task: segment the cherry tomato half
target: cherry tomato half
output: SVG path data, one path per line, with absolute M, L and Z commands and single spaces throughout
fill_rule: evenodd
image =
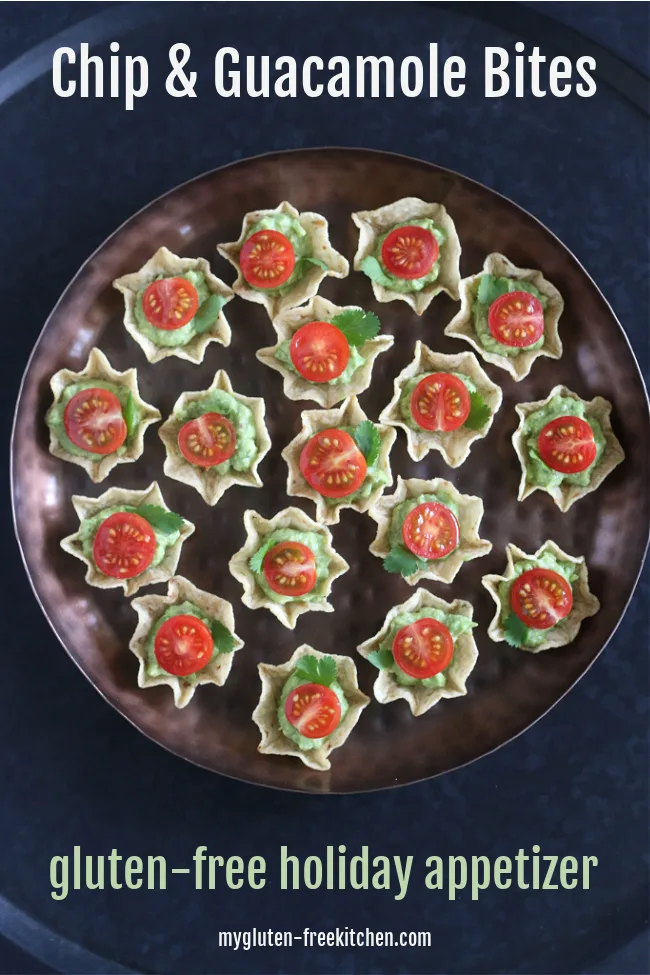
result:
M 154 652 L 158 663 L 163 670 L 175 676 L 185 676 L 197 672 L 208 664 L 213 654 L 214 644 L 212 634 L 204 622 L 192 615 L 176 615 L 165 621 L 157 631 L 154 642 Z
M 459 378 L 449 373 L 435 373 L 423 378 L 414 389 L 411 398 L 411 412 L 416 423 L 425 430 L 450 432 L 461 427 L 469 415 L 471 404 L 470 394 L 464 382 Z
M 439 254 L 439 245 L 434 235 L 428 229 L 418 226 L 409 225 L 396 228 L 387 235 L 382 245 L 381 255 L 383 264 L 390 273 L 397 277 L 405 279 L 416 279 L 426 276 L 431 270 Z
M 394 639 L 392 651 L 394 659 L 400 669 L 409 676 L 419 679 L 424 679 L 434 676 L 447 668 L 453 656 L 454 644 L 450 630 L 435 618 L 425 618 L 416 621 L 398 631 Z
M 488 323 L 491 334 L 498 342 L 511 347 L 527 347 L 537 342 L 544 334 L 544 315 L 541 303 L 534 295 L 522 291 L 506 293 L 500 296 L 491 304 L 488 314 Z
M 91 453 L 104 455 L 115 452 L 125 442 L 127 435 L 127 427 L 123 416 L 121 404 L 118 398 L 112 391 L 100 388 L 89 388 L 76 393 L 69 401 L 65 407 L 63 420 L 66 434 L 74 445 Z
M 351 494 L 361 486 L 366 476 L 367 464 L 364 456 L 352 437 L 347 432 L 331 427 L 312 436 L 302 450 L 300 461 L 301 473 L 309 485 L 325 497 L 338 498 Z
M 290 692 L 285 702 L 285 715 L 290 724 L 303 736 L 312 739 L 325 737 L 333 732 L 339 724 L 341 719 L 341 706 L 340 701 L 333 689 L 320 684 L 310 683 L 301 685 Z
M 593 431 L 589 423 L 581 418 L 569 415 L 556 418 L 544 426 L 539 435 L 538 442 L 538 451 L 543 462 L 553 470 L 565 474 L 579 473 L 587 469 L 595 460 L 597 449 Z
M 193 285 L 183 277 L 173 277 L 158 280 L 153 282 L 146 288 L 142 298 L 142 306 L 145 317 L 152 326 L 164 330 L 175 330 L 184 326 L 193 318 L 199 307 L 198 293 Z
M 314 553 L 305 545 L 299 542 L 291 541 L 283 541 L 274 546 L 266 553 L 263 563 L 264 576 L 268 584 L 273 591 L 284 596 L 298 597 L 310 592 L 315 586 L 317 577 Z
M 252 287 L 266 289 L 277 288 L 287 281 L 293 272 L 295 264 L 295 252 L 289 239 L 278 231 L 269 229 L 256 232 L 244 242 L 240 252 L 240 266 L 243 277 Z
M 453 512 L 443 504 L 436 502 L 426 502 L 414 508 L 405 518 L 402 527 L 402 535 L 405 546 L 418 557 L 429 560 L 434 560 L 447 556 L 458 546 L 460 535 L 459 524 Z
M 207 413 L 184 424 L 178 434 L 178 444 L 183 457 L 191 464 L 204 468 L 209 468 L 224 462 L 234 454 L 237 443 L 237 436 L 235 426 L 224 416 L 217 413 Z
M 319 383 L 327 382 L 340 376 L 347 366 L 350 355 L 350 349 L 347 339 L 341 330 L 330 323 L 316 321 L 304 325 L 295 332 L 290 343 L 290 358 L 298 373 L 308 381 Z
M 154 530 L 147 520 L 134 512 L 116 512 L 104 520 L 97 531 L 93 544 L 93 558 L 96 566 L 104 575 L 114 578 L 132 578 L 145 571 L 152 562 L 156 548 L 156 539 Z
M 514 612 L 525 625 L 534 629 L 546 629 L 553 626 L 571 613 L 573 602 L 573 595 L 571 586 L 563 576 L 552 570 L 544 568 L 535 568 L 522 573 L 513 583 L 511 591 L 511 606 Z

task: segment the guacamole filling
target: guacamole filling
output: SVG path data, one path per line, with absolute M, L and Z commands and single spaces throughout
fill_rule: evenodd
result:
M 294 270 L 286 282 L 275 288 L 258 288 L 248 282 L 249 286 L 257 290 L 275 295 L 282 296 L 289 292 L 297 282 L 301 280 L 307 271 L 312 265 L 308 259 L 312 258 L 313 250 L 309 235 L 298 219 L 283 213 L 276 213 L 266 216 L 251 226 L 245 240 L 262 230 L 274 230 L 283 234 L 290 242 L 294 250 L 295 258 Z
M 154 280 L 172 277 L 181 277 L 188 281 L 197 291 L 199 303 L 198 311 L 192 319 L 180 328 L 168 330 L 155 327 L 147 320 L 143 308 L 142 299 L 149 282 L 137 293 L 134 306 L 134 316 L 138 330 L 158 347 L 181 347 L 186 345 L 197 335 L 209 331 L 215 324 L 219 316 L 223 301 L 209 290 L 204 273 L 199 270 L 190 270 L 181 275 L 158 275 Z
M 290 693 L 296 688 L 311 683 L 295 673 L 288 678 L 283 688 L 277 710 L 277 715 L 280 728 L 284 735 L 302 750 L 307 751 L 319 748 L 325 745 L 341 724 L 349 708 L 343 689 L 337 680 L 328 685 L 336 694 L 341 704 L 341 718 L 338 726 L 331 734 L 322 738 L 310 738 L 303 736 L 290 723 L 285 714 L 285 703 Z
M 407 382 L 402 391 L 399 402 L 399 407 L 400 413 L 405 424 L 411 429 L 418 431 L 424 430 L 416 421 L 413 416 L 411 408 L 411 398 L 414 391 L 418 384 L 431 373 L 422 373 Z M 477 392 L 477 387 L 469 377 L 462 373 L 450 371 L 450 374 L 455 376 L 461 380 L 467 388 L 470 394 Z
M 68 437 L 65 430 L 64 417 L 65 408 L 69 402 L 77 393 L 90 388 L 100 388 L 105 389 L 115 394 L 121 403 L 123 415 L 131 394 L 129 389 L 114 383 L 98 380 L 89 379 L 78 383 L 72 383 L 65 387 L 58 399 L 49 410 L 46 417 L 47 424 L 64 450 L 71 455 L 97 461 L 108 455 L 103 455 L 85 450 L 75 445 Z M 132 400 L 132 407 L 136 418 L 136 422 L 124 442 L 114 453 L 118 456 L 123 456 L 129 447 L 142 416 L 141 411 Z
M 459 522 L 459 510 L 457 505 L 443 490 L 435 494 L 422 494 L 415 498 L 409 498 L 399 504 L 393 509 L 389 532 L 389 542 L 391 550 L 404 545 L 402 531 L 403 523 L 412 510 L 422 504 L 429 502 L 442 504 L 451 510 Z M 422 559 L 427 562 L 442 562 L 452 554 L 455 550 L 438 559 Z
M 125 505 L 107 506 L 96 514 L 81 521 L 79 532 L 84 556 L 94 565 L 93 548 L 95 536 L 100 526 L 110 515 L 121 512 L 130 512 L 138 514 L 139 510 L 137 506 Z M 151 526 L 156 540 L 156 547 L 152 561 L 143 572 L 160 564 L 164 558 L 168 548 L 175 544 L 180 536 L 180 530 L 174 530 L 166 533 Z
M 259 571 L 252 571 L 256 582 L 270 601 L 281 604 L 287 603 L 319 600 L 323 598 L 323 585 L 329 574 L 330 559 L 325 550 L 326 542 L 322 535 L 315 532 L 287 529 L 276 529 L 269 534 L 251 559 L 261 551 L 265 554 L 276 545 L 282 542 L 298 542 L 308 547 L 314 556 L 316 568 L 316 583 L 311 591 L 298 597 L 285 596 L 276 592 L 269 586 L 262 567 Z
M 384 486 L 389 483 L 390 478 L 386 472 L 381 470 L 378 466 L 379 457 L 372 464 L 368 464 L 365 478 L 361 486 L 355 491 L 341 498 L 331 498 L 325 497 L 324 499 L 328 504 L 335 505 L 343 503 L 349 503 L 363 500 L 369 497 L 376 488 Z M 349 427 L 343 426 L 338 428 L 347 433 L 354 439 L 356 427 Z
M 171 606 L 154 623 L 149 633 L 145 646 L 145 671 L 148 677 L 153 678 L 174 676 L 160 666 L 155 655 L 155 638 L 161 626 L 168 620 L 179 615 L 190 615 L 196 617 L 211 629 L 214 620 L 206 615 L 200 608 L 190 601 L 185 601 L 179 604 Z M 192 685 L 196 684 L 199 677 L 218 655 L 219 651 L 215 648 L 210 660 L 199 670 L 194 673 L 177 677 L 182 684 Z
M 500 619 L 502 623 L 512 614 L 511 602 L 511 591 L 514 580 L 527 571 L 537 568 L 547 568 L 563 576 L 572 586 L 578 578 L 579 572 L 578 566 L 574 563 L 558 559 L 552 552 L 546 552 L 538 559 L 523 559 L 514 564 L 514 578 L 500 582 L 498 593 L 501 605 Z M 545 642 L 548 634 L 554 628 L 536 629 L 528 627 L 524 645 L 530 647 L 536 647 Z
M 542 348 L 544 344 L 544 334 L 536 343 L 523 347 L 515 347 L 506 345 L 496 340 L 489 329 L 488 318 L 489 310 L 494 301 L 503 294 L 510 292 L 522 291 L 534 295 L 540 302 L 545 311 L 549 299 L 530 282 L 485 274 L 481 276 L 477 294 L 472 306 L 472 314 L 475 333 L 485 351 L 505 356 L 514 357 L 524 352 L 536 351 Z
M 381 668 L 387 670 L 394 678 L 397 684 L 405 687 L 444 688 L 448 682 L 448 673 L 454 662 L 454 657 L 443 671 L 429 678 L 419 679 L 410 676 L 400 669 L 392 656 L 392 649 L 395 638 L 400 630 L 422 619 L 434 619 L 446 626 L 454 640 L 454 655 L 455 653 L 455 641 L 461 634 L 470 632 L 477 624 L 471 621 L 468 617 L 458 614 L 452 614 L 433 608 L 426 608 L 412 613 L 405 612 L 396 616 L 381 644 L 377 649 L 381 652 L 390 654 L 392 661 L 391 666 Z
M 527 457 L 526 462 L 526 477 L 529 482 L 540 487 L 555 488 L 565 485 L 589 486 L 594 469 L 599 465 L 606 447 L 606 440 L 600 421 L 585 415 L 585 403 L 581 400 L 557 394 L 543 407 L 527 416 L 523 425 L 523 436 L 525 440 Z M 539 434 L 548 423 L 560 416 L 574 416 L 585 420 L 592 429 L 596 446 L 596 455 L 591 465 L 583 471 L 571 474 L 565 474 L 555 471 L 546 465 L 539 455 L 538 448 Z
M 316 386 L 323 386 L 327 385 L 332 386 L 346 384 L 350 382 L 358 369 L 363 366 L 366 360 L 359 350 L 357 346 L 349 345 L 350 353 L 348 362 L 344 371 L 338 376 L 323 383 L 311 383 Z M 311 381 L 304 378 L 294 366 L 290 353 L 291 340 L 283 340 L 275 351 L 275 358 L 281 363 L 291 372 L 307 383 Z
M 244 473 L 250 471 L 258 456 L 259 451 L 256 441 L 256 429 L 252 411 L 249 407 L 225 391 L 216 389 L 207 394 L 200 399 L 191 401 L 180 411 L 175 414 L 176 419 L 181 426 L 190 421 L 198 418 L 206 413 L 218 413 L 227 418 L 234 426 L 236 433 L 236 447 L 231 457 L 221 463 L 206 469 L 197 467 L 197 470 L 215 472 L 221 476 L 236 472 Z
M 425 228 L 432 233 L 441 248 L 447 239 L 446 233 L 429 218 L 421 218 L 397 224 L 378 237 L 372 261 L 364 267 L 367 257 L 362 263 L 362 268 L 366 274 L 378 283 L 389 289 L 397 292 L 408 293 L 418 292 L 437 280 L 440 270 L 440 253 L 433 264 L 429 272 L 421 278 L 409 279 L 399 277 L 391 273 L 386 267 L 382 259 L 382 247 L 387 236 L 395 230 L 407 226 L 417 226 Z

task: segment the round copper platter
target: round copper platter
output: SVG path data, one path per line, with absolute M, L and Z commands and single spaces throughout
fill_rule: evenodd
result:
M 67 288 L 47 322 L 28 363 L 18 403 L 12 445 L 12 490 L 16 531 L 35 594 L 62 645 L 99 692 L 143 733 L 178 755 L 207 769 L 260 785 L 312 792 L 357 792 L 411 783 L 456 768 L 506 743 L 546 712 L 581 677 L 612 636 L 633 592 L 647 544 L 650 423 L 645 388 L 627 338 L 602 294 L 569 251 L 538 220 L 482 185 L 422 161 L 367 150 L 329 149 L 280 153 L 235 163 L 179 186 L 135 215 L 98 249 Z M 443 599 L 466 598 L 474 604 L 479 661 L 469 680 L 467 697 L 444 702 L 415 720 L 403 700 L 384 707 L 373 700 L 344 747 L 333 753 L 331 773 L 315 773 L 294 759 L 258 755 L 259 734 L 250 717 L 259 696 L 258 661 L 283 662 L 301 642 L 356 658 L 362 689 L 370 694 L 376 670 L 354 652 L 357 645 L 378 630 L 388 609 L 414 592 L 400 577 L 387 574 L 368 550 L 376 524 L 367 516 L 346 509 L 333 529 L 334 543 L 352 569 L 333 585 L 334 614 L 307 613 L 290 632 L 268 612 L 243 607 L 240 586 L 226 569 L 229 558 L 244 543 L 243 512 L 250 507 L 269 517 L 291 503 L 314 515 L 311 501 L 286 497 L 286 466 L 279 453 L 301 427 L 301 412 L 318 404 L 285 400 L 280 376 L 257 361 L 254 350 L 274 342 L 274 331 L 263 308 L 237 298 L 226 308 L 234 339 L 228 349 L 211 344 L 201 366 L 170 358 L 151 366 L 122 326 L 123 297 L 110 286 L 115 277 L 137 269 L 163 244 L 179 255 L 208 257 L 216 274 L 231 282 L 234 270 L 216 254 L 216 243 L 238 238 L 244 213 L 288 200 L 301 210 L 315 210 L 329 218 L 332 244 L 352 261 L 358 236 L 349 213 L 377 207 L 408 194 L 444 204 L 455 221 L 462 246 L 461 275 L 477 273 L 489 251 L 503 252 L 518 266 L 539 268 L 560 290 L 567 304 L 559 326 L 565 350 L 561 360 L 538 359 L 526 380 L 516 384 L 505 371 L 482 363 L 505 397 L 488 438 L 476 442 L 466 463 L 452 471 L 435 451 L 418 465 L 409 459 L 401 430 L 391 454 L 393 475 L 448 478 L 463 492 L 481 495 L 486 506 L 480 534 L 493 542 L 492 554 L 465 565 L 452 585 L 424 584 Z M 127 648 L 137 617 L 120 590 L 102 591 L 85 585 L 83 564 L 62 552 L 58 542 L 78 525 L 70 500 L 73 493 L 96 496 L 112 485 L 143 488 L 157 479 L 169 506 L 196 523 L 196 532 L 185 544 L 177 572 L 234 603 L 237 632 L 245 642 L 224 688 L 200 687 L 187 709 L 176 710 L 169 688 L 138 689 L 136 659 Z M 138 367 L 141 394 L 167 417 L 181 391 L 206 389 L 218 368 L 226 368 L 237 392 L 264 397 L 273 449 L 260 466 L 263 489 L 230 488 L 215 508 L 208 507 L 193 489 L 163 476 L 164 449 L 154 426 L 146 433 L 144 454 L 137 463 L 118 466 L 102 484 L 93 486 L 82 469 L 51 457 L 43 417 L 51 401 L 48 378 L 63 366 L 79 370 L 96 344 L 118 369 Z M 516 499 L 520 470 L 510 439 L 517 424 L 515 403 L 543 398 L 559 382 L 586 399 L 600 394 L 614 403 L 613 425 L 627 458 L 599 488 L 562 515 L 547 494 L 537 492 L 520 505 Z M 502 572 L 509 540 L 531 553 L 549 538 L 588 561 L 591 585 L 603 605 L 570 646 L 536 655 L 491 642 L 486 633 L 494 605 L 479 581 L 486 572 Z M 392 396 L 393 378 L 411 359 L 416 338 L 440 352 L 460 352 L 471 347 L 442 333 L 458 305 L 442 294 L 420 319 L 402 302 L 377 304 L 366 276 L 353 271 L 346 280 L 325 279 L 319 293 L 339 304 L 358 304 L 379 314 L 383 331 L 396 335 L 395 347 L 376 361 L 371 387 L 359 399 L 373 420 Z

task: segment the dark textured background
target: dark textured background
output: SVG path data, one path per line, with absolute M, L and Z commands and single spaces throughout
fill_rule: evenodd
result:
M 6 502 L 3 627 L 4 678 L 0 684 L 0 828 L 0 929 L 51 965 L 51 969 L 0 943 L 0 972 L 117 971 L 117 963 L 141 972 L 323 972 L 492 973 L 647 972 L 648 782 L 648 574 L 609 649 L 567 698 L 524 736 L 473 766 L 418 787 L 362 797 L 304 797 L 261 790 L 221 779 L 184 764 L 140 736 L 103 702 L 63 653 L 41 617 L 19 562 Z M 605 82 L 592 99 L 482 99 L 482 57 L 485 44 L 533 43 L 548 30 L 547 53 L 585 54 L 589 43 L 564 35 L 519 4 L 138 4 L 31 4 L 0 6 L 0 96 L 2 200 L 0 246 L 4 329 L 14 326 L 0 362 L 4 429 L 8 437 L 16 390 L 26 358 L 48 312 L 80 263 L 121 221 L 158 194 L 203 170 L 265 150 L 326 144 L 363 145 L 420 156 L 485 182 L 537 215 L 576 253 L 611 302 L 648 374 L 647 117 Z M 175 877 L 167 892 L 88 892 L 54 903 L 48 892 L 48 859 L 81 843 L 84 852 L 164 853 L 170 862 L 188 862 L 196 845 L 205 842 L 213 853 L 263 854 L 272 863 L 284 841 L 298 854 L 321 853 L 328 843 L 369 844 L 374 852 L 501 855 L 539 842 L 543 851 L 600 857 L 591 891 L 485 892 L 477 904 L 464 895 L 452 904 L 422 889 L 420 874 L 400 904 L 383 892 L 282 893 L 268 885 L 262 892 L 190 892 L 189 878 Z M 218 47 L 231 43 L 243 54 L 425 54 L 428 41 L 440 41 L 442 54 L 461 53 L 469 66 L 468 91 L 461 99 L 222 101 L 212 91 L 211 57 Z M 101 52 L 117 37 L 124 52 L 148 56 L 151 91 L 130 114 L 110 100 L 57 99 L 50 88 L 49 57 L 57 44 L 96 40 Z M 357 928 L 432 929 L 435 947 L 425 951 L 327 949 L 234 953 L 217 949 L 216 930 L 258 926 L 327 928 L 352 923 Z M 646 4 L 534 4 L 544 14 L 573 26 L 647 74 L 648 9 Z M 179 39 L 191 44 L 194 67 L 201 66 L 197 99 L 170 99 L 164 92 L 167 48 Z M 634 77 L 603 59 L 627 90 Z M 10 62 L 44 41 L 46 46 L 12 66 Z M 75 944 L 111 962 L 85 955 Z

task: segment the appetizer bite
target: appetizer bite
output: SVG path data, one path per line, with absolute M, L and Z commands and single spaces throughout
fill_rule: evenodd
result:
M 354 260 L 354 269 L 363 271 L 371 280 L 375 298 L 380 302 L 402 300 L 408 303 L 419 316 L 423 313 L 437 294 L 444 290 L 453 300 L 458 300 L 460 279 L 459 264 L 461 247 L 454 223 L 443 205 L 436 203 L 427 203 L 418 198 L 408 197 L 375 210 L 352 213 L 352 219 L 359 229 L 359 244 Z
M 409 585 L 414 585 L 424 578 L 448 583 L 453 581 L 464 562 L 487 555 L 492 549 L 492 543 L 479 537 L 478 532 L 484 509 L 482 499 L 460 493 L 449 481 L 439 478 L 424 480 L 416 478 L 405 480 L 398 476 L 395 494 L 380 498 L 369 510 L 370 517 L 378 523 L 377 533 L 369 551 L 383 560 L 384 570 L 401 574 Z
M 194 487 L 209 505 L 214 505 L 228 488 L 236 484 L 252 487 L 262 487 L 262 482 L 256 469 L 272 446 L 265 423 L 265 404 L 262 398 L 245 396 L 234 392 L 226 371 L 220 370 L 209 388 L 203 391 L 182 393 L 175 404 L 172 414 L 158 430 L 166 449 L 164 471 L 167 476 Z
M 172 688 L 176 708 L 183 708 L 190 702 L 198 685 L 211 683 L 222 687 L 231 671 L 234 653 L 245 644 L 234 632 L 234 618 L 232 605 L 227 601 L 197 588 L 181 575 L 170 579 L 167 595 L 148 595 L 134 599 L 131 604 L 138 616 L 138 624 L 128 647 L 139 660 L 138 683 L 141 689 L 166 684 Z
M 396 436 L 395 430 L 389 427 L 372 423 L 358 404 L 356 396 L 350 396 L 340 407 L 328 410 L 303 411 L 303 430 L 281 453 L 289 468 L 287 487 L 287 495 L 309 498 L 316 503 L 316 519 L 326 525 L 339 523 L 341 509 L 348 507 L 364 513 L 377 501 L 386 486 L 392 483 L 389 453 Z
M 203 258 L 182 258 L 175 255 L 165 247 L 161 247 L 137 272 L 127 274 L 113 281 L 113 286 L 124 295 L 125 305 L 124 325 L 129 334 L 141 347 L 149 362 L 154 363 L 168 356 L 175 356 L 196 363 L 202 362 L 208 344 L 215 341 L 227 347 L 231 340 L 231 330 L 223 311 L 224 305 L 234 297 L 233 291 L 220 279 L 211 272 L 208 261 Z
M 358 687 L 356 666 L 350 657 L 337 655 L 325 655 L 304 644 L 297 649 L 287 663 L 277 666 L 263 663 L 258 665 L 262 688 L 260 700 L 252 716 L 261 733 L 261 742 L 257 749 L 264 754 L 295 756 L 312 769 L 326 771 L 330 768 L 329 753 L 344 743 L 370 700 Z
M 610 402 L 600 397 L 585 401 L 565 387 L 558 384 L 545 400 L 519 404 L 515 407 L 520 422 L 512 440 L 523 470 L 517 500 L 522 501 L 536 490 L 548 492 L 562 512 L 566 512 L 575 501 L 598 488 L 604 479 L 624 458 L 624 452 L 612 429 L 610 418 L 612 407 Z
M 535 653 L 544 650 L 569 644 L 575 639 L 583 619 L 595 615 L 600 607 L 599 601 L 589 590 L 587 566 L 584 557 L 576 558 L 567 554 L 552 541 L 548 539 L 533 556 L 528 555 L 512 543 L 506 546 L 507 565 L 503 575 L 490 574 L 483 577 L 482 583 L 497 604 L 497 610 L 487 633 L 494 642 L 505 641 L 512 646 Z
M 378 633 L 357 647 L 358 652 L 380 670 L 373 688 L 374 696 L 382 705 L 401 698 L 406 700 L 414 716 L 422 715 L 442 699 L 462 696 L 467 693 L 466 682 L 478 659 L 478 650 L 471 630 L 478 625 L 472 621 L 473 607 L 469 602 L 456 599 L 451 604 L 423 589 L 418 589 L 406 602 L 391 609 Z
M 76 464 L 85 470 L 93 482 L 98 483 L 105 479 L 116 465 L 135 461 L 142 455 L 144 447 L 144 434 L 147 427 L 161 419 L 160 411 L 140 398 L 136 368 L 120 372 L 113 369 L 107 357 L 97 348 L 92 348 L 84 370 L 77 373 L 67 369 L 59 370 L 49 381 L 55 400 L 45 416 L 50 432 L 50 453 L 60 459 Z
M 280 512 L 268 521 L 252 509 L 245 512 L 244 520 L 247 536 L 246 543 L 231 559 L 229 565 L 230 573 L 244 586 L 243 603 L 251 609 L 267 608 L 286 627 L 293 629 L 300 614 L 310 611 L 334 612 L 334 608 L 328 601 L 333 581 L 349 570 L 349 564 L 333 549 L 331 532 L 294 506 Z
M 376 315 L 355 306 L 338 306 L 317 295 L 307 305 L 283 312 L 272 322 L 278 338 L 276 345 L 258 350 L 257 357 L 264 364 L 281 373 L 284 379 L 284 393 L 291 400 L 312 399 L 325 408 L 330 408 L 350 395 L 360 393 L 369 387 L 374 361 L 379 354 L 393 346 L 394 338 L 390 335 L 379 335 L 380 323 Z
M 254 211 L 245 215 L 238 241 L 217 245 L 218 252 L 235 267 L 238 272 L 233 291 L 244 299 L 263 305 L 271 318 L 275 318 L 281 311 L 298 306 L 315 295 L 322 280 L 327 276 L 343 278 L 349 273 L 349 262 L 330 245 L 327 219 L 314 212 L 299 212 L 290 203 L 283 201 L 277 208 Z
M 132 595 L 143 586 L 169 580 L 176 571 L 183 543 L 194 531 L 195 525 L 168 509 L 156 481 L 143 490 L 132 490 L 112 487 L 98 498 L 72 496 L 72 503 L 80 522 L 78 531 L 63 539 L 60 544 L 65 551 L 87 564 L 86 579 L 87 584 L 104 589 L 122 587 L 126 596 Z
M 445 335 L 463 339 L 473 346 L 486 361 L 506 370 L 517 382 L 527 376 L 536 358 L 543 355 L 558 360 L 562 354 L 562 344 L 559 337 L 558 322 L 564 307 L 564 302 L 558 290 L 537 270 L 518 268 L 501 254 L 493 253 L 486 258 L 482 272 L 462 280 L 460 284 L 461 298 L 461 309 L 445 328 Z
M 406 430 L 408 455 L 415 461 L 420 461 L 432 450 L 438 450 L 451 467 L 458 467 L 467 459 L 473 442 L 486 436 L 502 401 L 502 389 L 491 381 L 471 352 L 449 355 L 434 352 L 418 340 L 416 344 L 414 359 L 394 380 L 394 396 L 379 418 L 381 422 Z

